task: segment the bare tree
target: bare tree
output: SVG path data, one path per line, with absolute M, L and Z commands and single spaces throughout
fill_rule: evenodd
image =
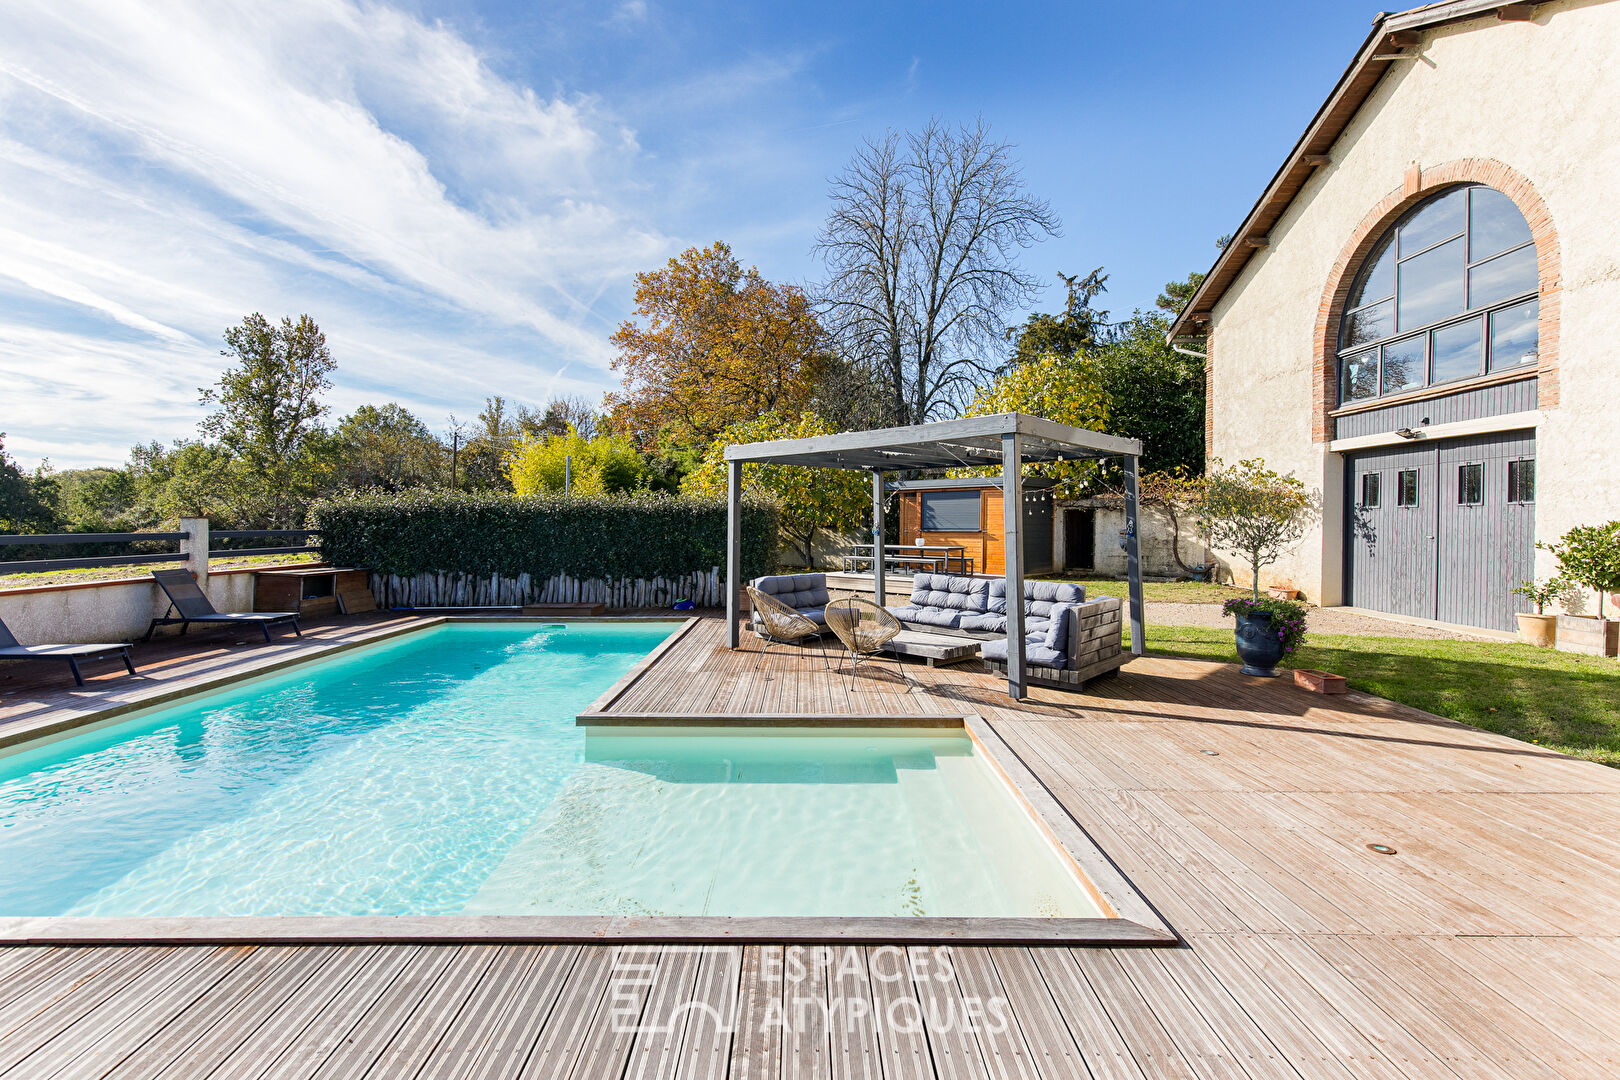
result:
M 1027 194 L 1007 143 L 994 141 L 982 119 L 972 126 L 951 127 L 932 121 L 921 131 L 867 142 L 831 184 L 833 209 L 815 247 L 829 271 L 819 298 L 845 358 L 870 370 L 884 385 L 896 423 L 915 423 L 957 412 L 978 384 L 995 373 L 1004 339 L 1004 315 L 1031 300 L 1039 284 L 1017 266 L 1018 253 L 1048 235 L 1059 235 L 1060 223 L 1048 204 Z

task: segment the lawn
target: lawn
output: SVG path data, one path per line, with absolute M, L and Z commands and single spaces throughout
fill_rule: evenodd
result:
M 1312 634 L 1304 645 L 1284 666 L 1316 668 L 1344 675 L 1351 689 L 1383 697 L 1482 729 L 1539 744 L 1574 756 L 1620 768 L 1620 661 L 1542 649 L 1515 643 Z M 1222 629 L 1148 626 L 1147 645 L 1150 652 L 1237 662 L 1232 631 Z
M 0 590 L 85 582 L 147 577 L 153 569 L 171 568 L 183 563 L 183 557 L 177 555 L 173 562 L 165 562 L 43 572 L 5 574 L 4 563 L 0 561 Z M 216 570 L 256 566 L 284 565 L 318 560 L 318 554 L 284 556 L 277 555 L 234 558 L 215 558 L 210 561 L 210 569 Z
M 1236 589 L 1226 585 L 1193 581 L 1143 581 L 1144 602 L 1196 604 L 1217 604 L 1233 597 L 1249 595 L 1249 589 Z M 1073 574 L 1058 573 L 1039 576 L 1041 580 L 1055 580 L 1083 584 L 1087 597 L 1110 596 L 1126 597 L 1128 586 L 1126 580 Z

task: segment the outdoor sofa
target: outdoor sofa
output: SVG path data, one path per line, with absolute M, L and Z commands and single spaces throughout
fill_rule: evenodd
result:
M 1083 587 L 1073 583 L 1025 580 L 1023 601 L 1027 676 L 1031 682 L 1074 688 L 1089 680 L 1114 674 L 1126 660 L 1122 647 L 1122 601 L 1115 596 L 1086 601 Z M 980 655 L 991 671 L 1005 675 L 1008 653 L 1006 579 L 918 573 L 913 579 L 909 603 L 889 609 L 908 629 L 986 639 Z
M 781 602 L 825 630 L 828 626 L 824 610 L 830 599 L 825 576 L 822 572 L 759 577 L 752 582 L 753 587 Z M 753 618 L 753 629 L 762 636 L 766 636 L 757 612 Z
M 76 685 L 81 686 L 85 684 L 79 665 L 81 661 L 116 657 L 121 659 L 129 674 L 135 675 L 136 671 L 130 656 L 130 645 L 126 643 L 21 645 L 4 623 L 0 620 L 0 659 L 23 660 L 60 660 L 68 664 Z

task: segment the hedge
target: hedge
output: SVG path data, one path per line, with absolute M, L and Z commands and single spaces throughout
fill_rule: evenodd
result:
M 364 492 L 320 501 L 309 512 L 308 527 L 319 531 L 322 557 L 337 565 L 360 566 L 403 577 L 425 573 L 546 577 L 558 575 L 589 579 L 673 577 L 719 567 L 724 574 L 727 509 L 724 498 L 681 497 L 649 492 L 585 496 L 548 494 L 525 497 L 448 491 Z M 775 571 L 778 510 L 774 502 L 750 498 L 744 500 L 742 556 L 744 580 Z

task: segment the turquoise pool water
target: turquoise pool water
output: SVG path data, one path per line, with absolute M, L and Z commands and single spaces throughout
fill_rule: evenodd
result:
M 996 915 L 1096 916 L 1098 911 L 1072 871 L 963 735 L 902 732 L 583 732 L 572 718 L 671 632 L 672 624 L 460 624 L 435 628 L 0 759 L 0 915 L 178 916 L 443 914 Z

